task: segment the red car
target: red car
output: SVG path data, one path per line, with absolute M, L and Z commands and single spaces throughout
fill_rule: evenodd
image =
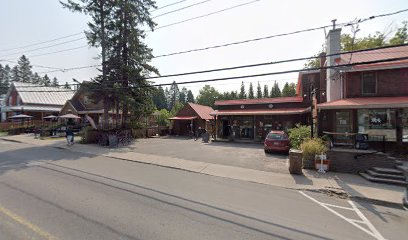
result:
M 274 151 L 284 152 L 288 152 L 290 148 L 290 143 L 288 135 L 283 131 L 271 131 L 266 137 L 264 143 L 264 149 L 265 153 L 268 153 Z

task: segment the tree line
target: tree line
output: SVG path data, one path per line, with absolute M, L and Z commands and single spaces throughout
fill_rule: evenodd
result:
M 24 55 L 22 55 L 15 66 L 11 67 L 7 64 L 3 67 L 0 63 L 0 95 L 7 93 L 9 86 L 11 82 L 18 82 L 29 83 L 46 86 L 58 87 L 59 85 L 58 79 L 55 76 L 52 80 L 46 73 L 44 76 L 41 76 L 36 72 L 33 73 L 32 69 L 32 65 L 30 63 L 29 59 Z M 65 87 L 70 88 L 67 82 Z
M 266 83 L 262 88 L 259 81 L 255 92 L 255 90 L 252 83 L 250 83 L 248 91 L 246 91 L 243 81 L 239 91 L 233 91 L 220 92 L 212 86 L 206 85 L 201 89 L 199 91 L 199 95 L 195 99 L 192 91 L 184 87 L 180 90 L 176 82 L 173 82 L 171 86 L 164 89 L 161 87 L 156 88 L 152 95 L 152 100 L 157 110 L 165 109 L 171 112 L 179 108 L 188 102 L 214 107 L 215 101 L 220 100 L 250 99 L 261 98 L 289 97 L 296 96 L 296 84 L 286 82 L 282 90 L 280 88 L 276 80 L 270 90 L 269 87 Z
M 388 37 L 392 31 L 386 30 L 383 32 L 378 32 L 378 31 L 374 34 L 370 34 L 366 37 L 358 38 L 353 37 L 351 34 L 342 34 L 340 39 L 341 43 L 341 51 L 353 51 L 374 48 L 386 46 L 399 45 L 403 44 L 408 43 L 408 21 L 403 21 L 401 26 L 397 28 L 397 29 L 392 37 Z M 316 58 L 307 61 L 304 66 L 306 68 L 316 68 L 320 67 L 320 58 Z M 314 56 L 318 57 L 323 51 L 323 50 Z

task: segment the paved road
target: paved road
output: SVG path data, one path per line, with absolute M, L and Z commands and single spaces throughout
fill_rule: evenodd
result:
M 382 207 L 365 203 L 360 204 L 316 193 L 295 191 L 257 184 L 214 177 L 172 169 L 71 152 L 67 150 L 0 141 L 0 239 L 365 239 L 405 239 L 408 233 L 408 214 L 402 210 Z
M 265 154 L 263 149 L 263 145 L 259 143 L 242 143 L 216 142 L 204 143 L 183 137 L 163 137 L 161 138 L 157 138 L 137 139 L 136 143 L 132 144 L 131 150 L 140 153 L 166 156 L 183 159 L 217 164 L 234 166 L 271 172 L 288 173 L 288 154 L 283 153 Z

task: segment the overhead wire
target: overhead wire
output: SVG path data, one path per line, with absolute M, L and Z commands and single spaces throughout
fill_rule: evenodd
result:
M 158 10 L 172 6 L 183 2 L 185 2 L 188 0 L 182 0 L 177 2 L 176 2 L 165 5 L 161 7 L 159 7 L 151 11 L 152 12 L 154 12 Z
M 181 8 L 177 9 L 167 12 L 154 16 L 151 18 L 153 19 L 167 15 L 173 13 L 187 9 L 195 6 L 203 4 L 212 0 L 206 0 L 204 1 L 203 1 L 189 5 Z

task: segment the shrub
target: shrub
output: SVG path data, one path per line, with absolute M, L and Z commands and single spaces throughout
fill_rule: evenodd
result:
M 291 143 L 291 147 L 295 149 L 300 149 L 300 147 L 303 141 L 306 139 L 310 138 L 311 133 L 311 129 L 310 126 L 300 125 L 301 124 L 296 124 L 296 126 L 288 131 L 290 143 Z
M 325 154 L 327 152 L 327 148 L 325 143 L 322 139 L 318 138 L 314 138 L 312 139 L 308 139 L 304 141 L 301 145 L 301 149 L 303 152 L 303 158 L 306 159 L 314 159 L 315 157 L 315 155 Z

